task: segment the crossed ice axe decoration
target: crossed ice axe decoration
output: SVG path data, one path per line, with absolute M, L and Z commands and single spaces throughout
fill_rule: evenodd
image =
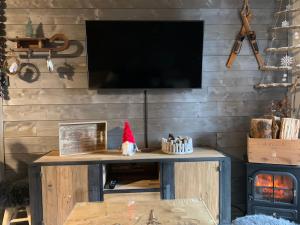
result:
M 226 65 L 227 68 L 231 68 L 232 65 L 234 61 L 237 57 L 241 49 L 243 41 L 247 36 L 248 39 L 254 54 L 257 62 L 259 66 L 259 68 L 263 68 L 264 64 L 264 61 L 261 55 L 260 56 L 258 45 L 256 39 L 256 32 L 251 29 L 250 24 L 251 19 L 252 15 L 252 11 L 250 9 L 249 5 L 248 0 L 244 0 L 244 4 L 242 9 L 240 13 L 242 21 L 242 26 L 237 36 L 231 52 L 227 62 Z

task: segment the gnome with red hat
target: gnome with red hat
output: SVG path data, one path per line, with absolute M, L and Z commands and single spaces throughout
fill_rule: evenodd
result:
M 131 156 L 137 152 L 135 151 L 139 151 L 138 150 L 133 133 L 131 130 L 130 125 L 128 121 L 127 120 L 124 124 L 123 136 L 122 147 L 122 154 L 125 155 Z

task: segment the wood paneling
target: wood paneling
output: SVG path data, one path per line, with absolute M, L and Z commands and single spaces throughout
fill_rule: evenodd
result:
M 17 137 L 13 138 L 5 138 L 5 145 L 6 153 L 46 153 L 54 149 L 58 149 L 58 137 Z
M 32 153 L 24 152 L 26 153 L 21 153 L 15 154 L 17 153 L 11 154 L 7 153 L 6 155 L 5 153 L 5 170 L 12 171 L 14 172 L 14 176 L 25 175 L 27 175 L 28 165 L 30 164 L 37 159 L 43 155 L 40 153 Z M 20 151 L 22 151 L 23 146 L 20 146 Z M 9 179 L 14 178 L 16 177 L 7 177 Z M 15 145 L 18 146 L 18 144 Z
M 201 144 L 219 148 L 240 159 L 246 150 L 246 140 L 241 136 L 248 131 L 249 120 L 251 116 L 268 113 L 267 105 L 274 99 L 279 99 L 284 95 L 284 91 L 255 91 L 252 86 L 260 81 L 263 73 L 258 71 L 257 64 L 248 43 L 244 42 L 240 55 L 235 62 L 231 70 L 227 70 L 225 63 L 237 33 L 241 26 L 239 11 L 243 2 L 239 0 L 160 0 L 156 1 L 142 0 L 58 0 L 54 1 L 42 0 L 6 0 L 5 17 L 6 37 L 25 36 L 25 25 L 30 17 L 34 25 L 34 32 L 39 31 L 37 35 L 51 36 L 62 31 L 71 41 L 70 49 L 53 56 L 55 70 L 51 74 L 47 71 L 45 54 L 34 55 L 29 59 L 24 55 L 21 62 L 34 64 L 39 73 L 24 73 L 28 67 L 24 67 L 20 76 L 10 78 L 10 90 L 11 100 L 4 102 L 1 129 L 4 125 L 4 140 L 4 148 L 8 175 L 12 175 L 15 168 L 18 173 L 26 170 L 26 163 L 22 163 L 23 158 L 30 162 L 39 154 L 57 146 L 57 123 L 62 122 L 70 122 L 96 120 L 107 120 L 109 144 L 111 148 L 118 148 L 121 142 L 123 123 L 127 118 L 131 122 L 139 147 L 143 147 L 143 90 L 111 91 L 88 90 L 88 81 L 85 38 L 85 20 L 108 20 L 112 19 L 129 20 L 205 20 L 203 69 L 202 80 L 202 89 L 160 90 L 149 90 L 149 140 L 150 146 L 160 147 L 160 138 L 171 133 L 178 135 L 189 135 L 193 137 L 195 145 Z M 273 19 L 272 14 L 276 7 L 276 1 L 250 0 L 254 15 L 252 23 L 257 35 L 258 43 L 261 50 L 269 45 L 270 34 L 267 32 Z M 277 45 L 286 43 L 287 35 L 280 34 Z M 7 43 L 9 49 L 14 43 Z M 274 79 L 269 74 L 267 78 Z M 23 170 L 18 169 L 20 164 Z
M 85 73 L 74 73 L 70 72 L 62 73 L 49 73 L 43 72 L 37 77 L 39 78 L 22 76 L 23 75 L 12 77 L 10 79 L 10 89 L 21 89 L 44 88 L 42 89 L 53 88 L 61 89 L 70 88 L 82 88 L 87 89 L 88 87 L 88 83 L 87 74 Z
M 84 120 L 77 120 L 73 121 L 67 120 L 60 120 L 58 121 L 23 121 L 9 122 L 5 122 L 4 127 L 4 134 L 5 138 L 26 137 L 58 137 L 58 123 L 81 122 L 87 122 Z M 109 125 L 108 127 L 109 135 L 122 135 L 124 119 L 116 119 L 114 120 L 108 120 Z M 144 128 L 142 119 L 130 119 L 131 128 L 135 134 L 142 133 Z
M 287 91 L 283 89 L 279 90 L 266 90 L 258 91 L 253 88 L 253 86 L 239 86 L 239 85 L 235 87 L 228 86 L 224 87 L 217 87 L 211 86 L 213 87 L 208 87 L 208 97 L 212 102 L 213 100 L 218 101 L 224 102 L 231 101 L 238 101 L 245 100 L 260 101 L 258 100 L 270 101 L 270 99 L 281 99 L 284 94 Z
M 199 1 L 191 0 L 159 0 L 155 1 L 141 0 L 140 1 L 134 0 L 114 0 L 106 1 L 88 0 L 84 1 L 78 0 L 69 0 L 50 2 L 46 0 L 34 1 L 11 0 L 7 0 L 6 3 L 9 8 L 125 8 L 151 8 L 149 9 L 158 8 L 166 8 L 173 9 L 180 8 L 178 9 L 191 8 L 234 8 L 241 7 L 241 2 L 238 0 L 203 0 Z M 252 8 L 261 8 L 268 9 L 274 7 L 274 1 L 263 2 L 260 0 L 253 0 L 251 3 Z
M 193 131 L 194 132 L 219 132 L 242 131 L 247 131 L 249 124 L 249 117 L 225 117 L 219 116 L 221 117 L 207 116 L 209 117 L 187 118 L 163 118 L 149 119 L 149 132 L 153 132 L 157 131 L 164 132 L 174 131 L 176 133 L 180 133 L 184 134 L 184 133 Z M 191 123 L 194 126 L 191 129 Z
M 143 0 L 139 1 L 135 0 L 117 0 L 109 1 L 87 0 L 83 1 L 79 0 L 69 0 L 50 2 L 46 0 L 38 1 L 37 2 L 17 0 L 8 0 L 7 2 L 8 8 L 151 8 L 196 8 L 210 8 L 220 6 L 219 0 L 210 0 L 208 4 L 207 1 L 199 1 L 189 0 L 185 1 L 175 0 L 163 0 L 153 1 Z
M 126 104 L 122 103 L 118 104 L 108 104 L 96 104 L 74 105 L 34 105 L 12 106 L 4 106 L 3 109 L 4 119 L 7 121 L 14 121 L 37 120 L 80 120 L 78 119 L 87 120 L 98 120 L 136 118 L 142 118 L 143 114 L 143 104 Z
M 180 162 L 175 162 L 175 199 L 194 198 L 198 198 L 204 201 L 205 204 L 209 210 L 214 220 L 218 225 L 219 217 L 219 199 L 220 195 L 219 184 L 219 172 L 218 168 L 219 166 L 219 162 L 186 162 L 188 163 Z
M 3 136 L 4 138 L 3 131 L 3 116 L 2 111 L 3 107 L 2 105 L 3 101 L 1 98 L 0 103 L 0 182 L 4 179 L 5 171 L 5 152 L 4 143 Z
M 137 93 L 136 95 L 125 92 L 117 93 L 102 93 L 96 90 L 81 89 L 77 89 L 71 88 L 73 89 L 10 89 L 10 95 L 11 99 L 7 101 L 4 101 L 3 105 L 24 105 L 24 102 L 29 105 L 46 105 L 77 104 L 93 104 L 106 103 L 111 104 L 118 103 L 122 104 L 129 103 L 143 103 L 143 98 L 141 93 Z
M 209 25 L 209 24 L 205 26 L 204 40 L 209 40 L 234 40 L 236 34 L 240 28 L 240 24 L 229 25 L 229 24 L 222 25 L 220 24 L 215 24 Z M 63 33 L 68 34 L 68 38 L 71 40 L 85 40 L 85 24 L 69 24 L 65 25 L 61 24 L 55 25 L 43 25 L 43 34 L 46 36 L 50 36 L 56 33 Z M 23 24 L 21 25 L 11 24 L 7 24 L 6 27 L 7 36 L 12 37 L 24 35 L 25 29 Z M 269 38 L 269 34 L 265 31 L 269 28 L 269 25 L 253 25 L 253 27 L 257 33 L 256 34 L 258 40 L 265 40 Z M 284 39 L 288 36 L 284 34 L 278 34 L 278 39 Z M 37 30 L 39 25 L 33 25 L 34 33 Z M 132 18 L 135 19 L 144 19 L 142 18 Z M 180 14 L 179 16 L 176 18 L 180 18 Z
M 43 206 L 43 216 L 45 225 L 63 225 L 67 217 L 77 202 L 88 202 L 88 169 L 86 165 L 80 166 L 46 166 L 42 167 L 42 189 L 43 203 L 45 203 Z
M 80 24 L 85 24 L 85 20 L 90 20 L 99 19 L 103 20 L 116 19 L 134 19 L 138 18 L 155 20 L 153 19 L 170 19 L 177 20 L 180 15 L 180 19 L 188 19 L 192 20 L 194 19 L 207 21 L 206 25 L 217 24 L 240 24 L 240 19 L 239 15 L 235 9 L 110 9 L 94 8 L 92 9 L 54 9 L 49 11 L 49 9 L 23 9 L 9 9 L 5 10 L 7 19 L 6 24 L 26 24 L 28 19 L 28 13 L 30 13 L 32 22 L 34 24 L 42 23 L 44 25 L 63 24 L 67 25 Z M 269 25 L 272 21 L 272 11 L 268 9 L 257 9 L 255 12 L 255 16 L 251 22 L 251 24 L 265 24 Z M 45 17 L 41 17 L 40 15 L 46 15 Z

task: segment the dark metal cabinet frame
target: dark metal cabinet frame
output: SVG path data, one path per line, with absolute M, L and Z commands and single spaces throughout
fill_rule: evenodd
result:
M 160 163 L 160 180 L 161 184 L 160 187 L 161 199 L 175 199 L 174 164 L 176 162 L 194 162 L 215 161 L 219 161 L 220 165 L 220 174 L 219 178 L 220 188 L 220 195 L 219 203 L 220 212 L 219 225 L 231 225 L 231 162 L 229 157 L 214 157 L 212 158 L 203 158 L 181 159 L 150 159 L 148 160 L 144 159 L 128 160 L 124 161 L 116 160 L 109 161 L 105 159 L 105 163 L 98 161 L 63 162 L 35 163 L 31 164 L 29 168 L 30 203 L 32 214 L 32 225 L 43 225 L 43 209 L 42 194 L 41 167 L 46 166 L 80 165 L 88 165 L 88 192 L 90 202 L 100 201 L 104 201 L 103 178 L 102 164 L 128 163 L 156 162 Z

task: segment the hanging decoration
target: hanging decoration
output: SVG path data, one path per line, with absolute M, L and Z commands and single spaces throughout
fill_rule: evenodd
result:
M 281 66 L 287 67 L 292 65 L 294 61 L 294 58 L 288 55 L 285 55 L 285 56 L 281 58 Z
M 257 45 L 256 35 L 255 31 L 252 30 L 250 26 L 250 22 L 252 17 L 252 12 L 249 5 L 248 0 L 244 0 L 244 4 L 240 14 L 242 19 L 242 26 L 237 37 L 229 57 L 227 62 L 226 64 L 227 68 L 231 68 L 232 65 L 234 61 L 237 57 L 240 51 L 242 46 L 243 40 L 247 37 L 249 41 L 254 54 L 258 64 L 260 68 L 264 66 L 264 61 L 262 57 L 259 52 L 258 43 Z
M 51 58 L 51 51 L 49 51 L 49 54 L 46 61 L 47 63 L 47 67 L 49 72 L 53 72 L 54 70 L 54 66 L 53 62 Z
M 6 57 L 6 58 L 3 64 L 4 71 L 5 71 L 7 75 L 12 76 L 14 76 L 19 73 L 20 67 L 21 67 L 21 63 L 17 56 L 14 52 L 15 51 L 10 51 Z
M 5 72 L 4 65 L 6 54 L 5 47 L 6 49 L 6 38 L 4 37 L 5 33 L 5 27 L 4 23 L 6 19 L 5 16 L 5 8 L 6 6 L 5 1 L 1 0 L 0 1 L 0 9 L 1 7 L 0 14 L 0 97 L 1 97 L 6 100 L 10 99 L 9 98 L 8 85 L 9 87 L 9 80 Z
M 32 38 L 34 36 L 32 22 L 29 16 L 28 21 L 26 25 L 25 31 L 26 33 L 26 37 Z
M 282 25 L 280 26 L 284 27 L 288 27 L 289 26 L 289 22 L 287 20 L 283 20 L 285 21 L 282 21 Z
M 271 73 L 277 77 L 278 71 L 281 76 L 281 82 L 274 82 L 266 81 L 267 76 L 264 73 L 259 84 L 255 85 L 255 88 L 290 88 L 295 89 L 299 85 L 298 79 L 295 79 L 292 83 L 292 77 L 289 78 L 290 72 L 294 71 L 295 69 L 300 68 L 300 64 L 297 64 L 295 58 L 290 55 L 290 52 L 300 48 L 300 44 L 289 45 L 285 46 L 276 46 L 275 48 L 276 43 L 282 43 L 278 42 L 279 38 L 279 33 L 285 32 L 288 36 L 290 30 L 294 30 L 300 27 L 299 25 L 291 23 L 290 18 L 292 18 L 289 13 L 300 11 L 300 9 L 292 7 L 291 0 L 287 0 L 288 2 L 284 8 L 284 3 L 287 1 L 280 0 L 279 7 L 278 11 L 275 14 L 275 20 L 272 29 L 272 38 L 270 46 L 265 51 L 267 56 L 266 59 L 266 65 L 262 68 L 262 71 Z M 299 39 L 299 31 L 294 31 L 296 32 L 291 33 L 295 39 L 295 40 Z M 284 54 L 284 56 L 280 57 L 280 65 L 274 65 L 278 61 L 278 57 L 280 54 Z

